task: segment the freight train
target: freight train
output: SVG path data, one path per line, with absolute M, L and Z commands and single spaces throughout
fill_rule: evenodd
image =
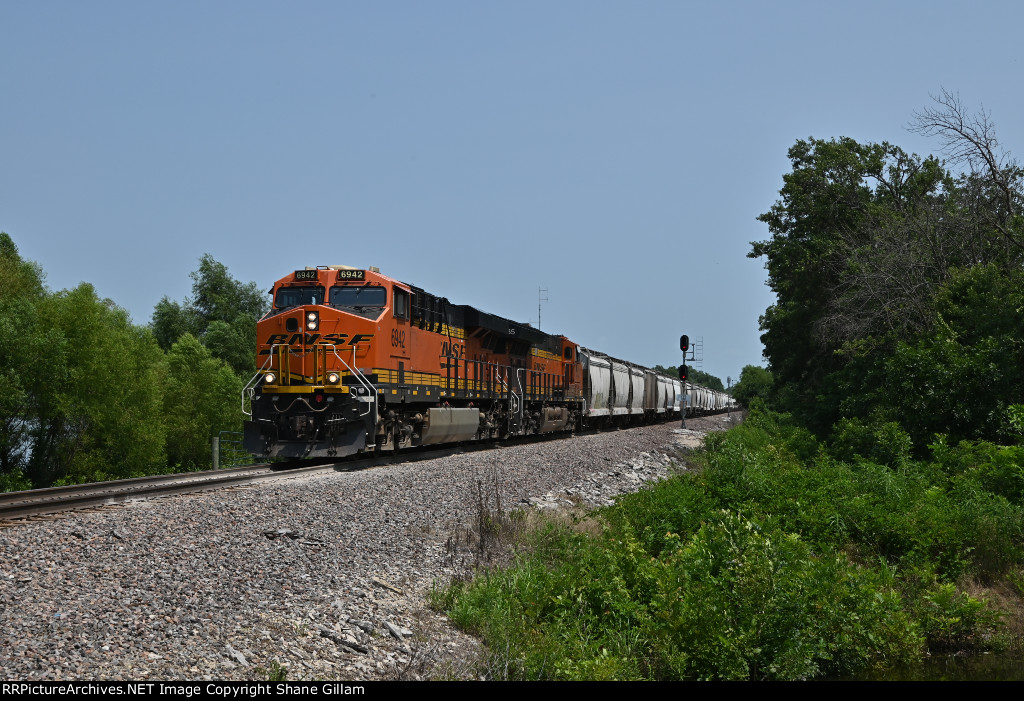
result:
M 578 346 L 570 339 L 448 300 L 381 274 L 376 267 L 321 266 L 296 270 L 273 284 L 273 308 L 257 324 L 257 372 L 242 392 L 242 406 L 249 419 L 245 422 L 244 447 L 254 455 L 268 457 L 340 457 L 365 452 L 396 451 L 416 446 L 575 430 L 588 426 L 621 425 L 725 410 L 731 400 L 723 393 L 688 384 L 685 391 L 679 379 Z

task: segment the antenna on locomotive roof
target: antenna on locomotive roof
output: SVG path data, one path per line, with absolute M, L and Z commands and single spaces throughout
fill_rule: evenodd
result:
M 540 330 L 541 326 L 541 303 L 543 300 L 545 302 L 549 301 L 547 297 L 541 297 L 542 292 L 546 293 L 549 290 L 546 288 L 542 288 L 538 287 L 538 322 L 537 329 Z

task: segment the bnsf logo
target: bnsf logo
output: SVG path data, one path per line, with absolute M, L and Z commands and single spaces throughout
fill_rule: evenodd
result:
M 461 358 L 465 356 L 465 345 L 446 341 L 441 343 L 441 355 L 445 357 Z
M 319 343 L 333 345 L 346 345 L 347 334 L 338 334 L 334 333 L 321 336 L 321 334 L 310 334 L 296 333 L 290 336 L 286 334 L 272 334 L 264 344 L 269 345 L 311 345 Z M 373 338 L 373 334 L 355 334 L 347 341 L 347 345 L 356 345 L 362 342 L 368 341 Z

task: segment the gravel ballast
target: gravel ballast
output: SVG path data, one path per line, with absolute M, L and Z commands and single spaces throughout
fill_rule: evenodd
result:
M 367 680 L 467 674 L 478 642 L 454 630 L 442 616 L 429 610 L 424 600 L 433 582 L 464 574 L 465 562 L 452 554 L 451 536 L 476 516 L 481 484 L 489 495 L 497 490 L 503 508 L 557 509 L 572 504 L 601 505 L 666 474 L 671 460 L 698 443 L 703 431 L 729 427 L 723 416 L 687 420 L 688 430 L 680 430 L 678 422 L 472 452 L 351 472 L 324 472 L 247 487 L 165 498 L 26 522 L 0 529 L 0 669 L 5 680 L 263 680 L 283 667 L 289 680 Z

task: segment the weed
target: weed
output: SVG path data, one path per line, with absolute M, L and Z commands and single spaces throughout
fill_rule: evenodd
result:
M 256 674 L 269 682 L 280 682 L 287 681 L 288 668 L 275 659 L 270 662 L 269 669 L 260 667 L 255 670 Z

